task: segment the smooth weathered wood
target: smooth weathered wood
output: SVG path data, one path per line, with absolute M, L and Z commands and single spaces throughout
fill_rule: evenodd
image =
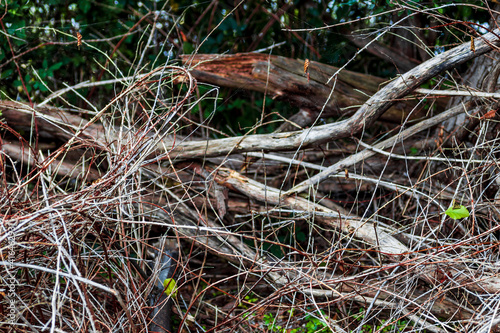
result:
M 353 216 L 339 206 L 336 211 L 330 209 L 297 196 L 293 196 L 283 197 L 279 189 L 266 186 L 227 168 L 219 168 L 215 177 L 215 181 L 219 184 L 228 187 L 241 193 L 253 199 L 278 207 L 290 209 L 296 212 L 311 213 L 315 215 L 315 219 L 327 226 L 349 233 L 364 240 L 376 248 L 381 252 L 386 254 L 399 255 L 410 251 L 408 248 L 392 236 L 393 230 L 383 228 L 379 226 L 375 228 L 372 222 L 368 221 L 363 221 Z

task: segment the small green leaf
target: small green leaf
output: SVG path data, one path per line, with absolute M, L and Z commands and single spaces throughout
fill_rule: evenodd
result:
M 194 51 L 194 47 L 193 44 L 192 44 L 188 42 L 184 42 L 182 46 L 183 48 L 183 53 L 186 54 L 190 54 Z
M 177 289 L 178 291 L 177 285 L 175 280 L 171 278 L 168 278 L 163 281 L 164 291 L 164 293 L 169 296 L 176 297 L 177 295 Z
M 469 212 L 465 206 L 461 205 L 460 206 L 456 205 L 452 205 L 452 206 L 448 208 L 445 212 L 450 218 L 455 219 L 459 219 L 467 217 L 469 217 Z

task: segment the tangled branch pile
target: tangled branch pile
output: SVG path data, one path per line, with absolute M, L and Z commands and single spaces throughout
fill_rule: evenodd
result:
M 157 242 L 168 238 L 167 248 L 181 252 L 174 274 L 179 290 L 174 302 L 175 327 L 183 331 L 308 331 L 310 323 L 335 332 L 362 331 L 367 324 L 379 329 L 438 332 L 459 331 L 475 332 L 498 331 L 500 299 L 499 250 L 498 169 L 497 165 L 498 127 L 496 87 L 500 66 L 492 67 L 481 93 L 464 88 L 451 92 L 470 98 L 436 115 L 429 100 L 450 92 L 415 90 L 423 83 L 480 55 L 494 57 L 500 42 L 497 30 L 475 39 L 473 51 L 468 42 L 436 56 L 371 93 L 353 115 L 342 111 L 356 105 L 328 97 L 315 104 L 308 94 L 293 97 L 309 117 L 290 120 L 275 133 L 255 134 L 255 127 L 246 135 L 216 139 L 209 120 L 192 116 L 199 103 L 212 100 L 216 109 L 218 88 L 207 85 L 210 61 L 198 62 L 186 56 L 184 67 L 167 65 L 144 75 L 116 79 L 117 93 L 103 109 L 53 108 L 49 102 L 85 85 L 58 91 L 37 106 L 8 100 L 0 103 L 3 136 L 1 145 L 2 217 L 1 248 L 2 282 L 15 281 L 13 322 L 16 330 L 107 331 L 143 331 L 154 321 L 150 299 L 159 272 L 150 253 L 167 250 Z M 309 78 L 297 69 L 284 82 L 269 57 L 261 57 L 269 66 L 260 74 L 266 84 L 257 88 L 250 78 L 239 85 L 265 91 L 286 99 L 291 85 L 296 93 L 319 86 L 333 92 L 341 71 L 325 74 L 311 64 Z M 410 107 L 402 124 L 391 128 L 374 121 L 406 98 Z M 452 220 L 443 213 L 454 200 L 467 206 L 471 214 L 467 219 Z M 341 113 L 339 121 L 320 125 L 321 112 Z M 449 129 L 437 126 L 460 115 L 466 116 Z M 219 86 L 226 73 L 215 71 Z M 257 77 L 255 63 L 246 68 Z M 199 86 L 210 87 L 201 95 Z

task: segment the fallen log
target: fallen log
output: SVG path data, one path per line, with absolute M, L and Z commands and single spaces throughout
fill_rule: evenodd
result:
M 308 66 L 305 67 L 305 60 L 255 53 L 241 53 L 233 55 L 219 55 L 207 54 L 185 55 L 180 56 L 184 65 L 192 67 L 191 72 L 198 81 L 226 87 L 247 89 L 262 92 L 270 95 L 274 98 L 288 101 L 295 105 L 312 111 L 317 115 L 321 112 L 322 116 L 349 116 L 383 85 L 387 80 L 370 75 L 359 73 L 312 61 L 308 61 Z M 380 117 L 384 120 L 399 123 L 402 119 L 406 118 L 416 103 L 411 101 L 401 101 L 392 106 Z

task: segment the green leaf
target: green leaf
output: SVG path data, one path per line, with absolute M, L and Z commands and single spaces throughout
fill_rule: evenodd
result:
M 306 240 L 306 236 L 304 232 L 299 231 L 299 232 L 296 233 L 296 237 L 297 241 L 302 242 L 304 242 Z
M 164 293 L 169 296 L 176 297 L 177 295 L 177 289 L 178 291 L 177 285 L 175 280 L 171 278 L 168 278 L 163 281 L 164 291 Z
M 445 212 L 450 218 L 455 219 L 459 219 L 467 217 L 469 217 L 469 212 L 465 206 L 461 205 L 460 206 L 456 205 L 452 205 L 452 206 L 448 208 Z
M 2 71 L 0 75 L 0 79 L 4 79 L 9 77 L 12 76 L 13 72 L 14 72 L 13 69 L 9 69 Z
M 56 63 L 51 66 L 50 65 L 49 71 L 51 71 L 51 72 L 59 69 L 63 64 L 63 62 L 60 62 Z
M 79 6 L 82 12 L 85 13 L 89 12 L 89 11 L 91 8 L 91 2 L 89 1 L 80 1 L 79 4 Z
M 182 46 L 183 48 L 183 53 L 186 54 L 190 54 L 194 51 L 194 47 L 193 44 L 192 44 L 188 42 L 184 42 Z

